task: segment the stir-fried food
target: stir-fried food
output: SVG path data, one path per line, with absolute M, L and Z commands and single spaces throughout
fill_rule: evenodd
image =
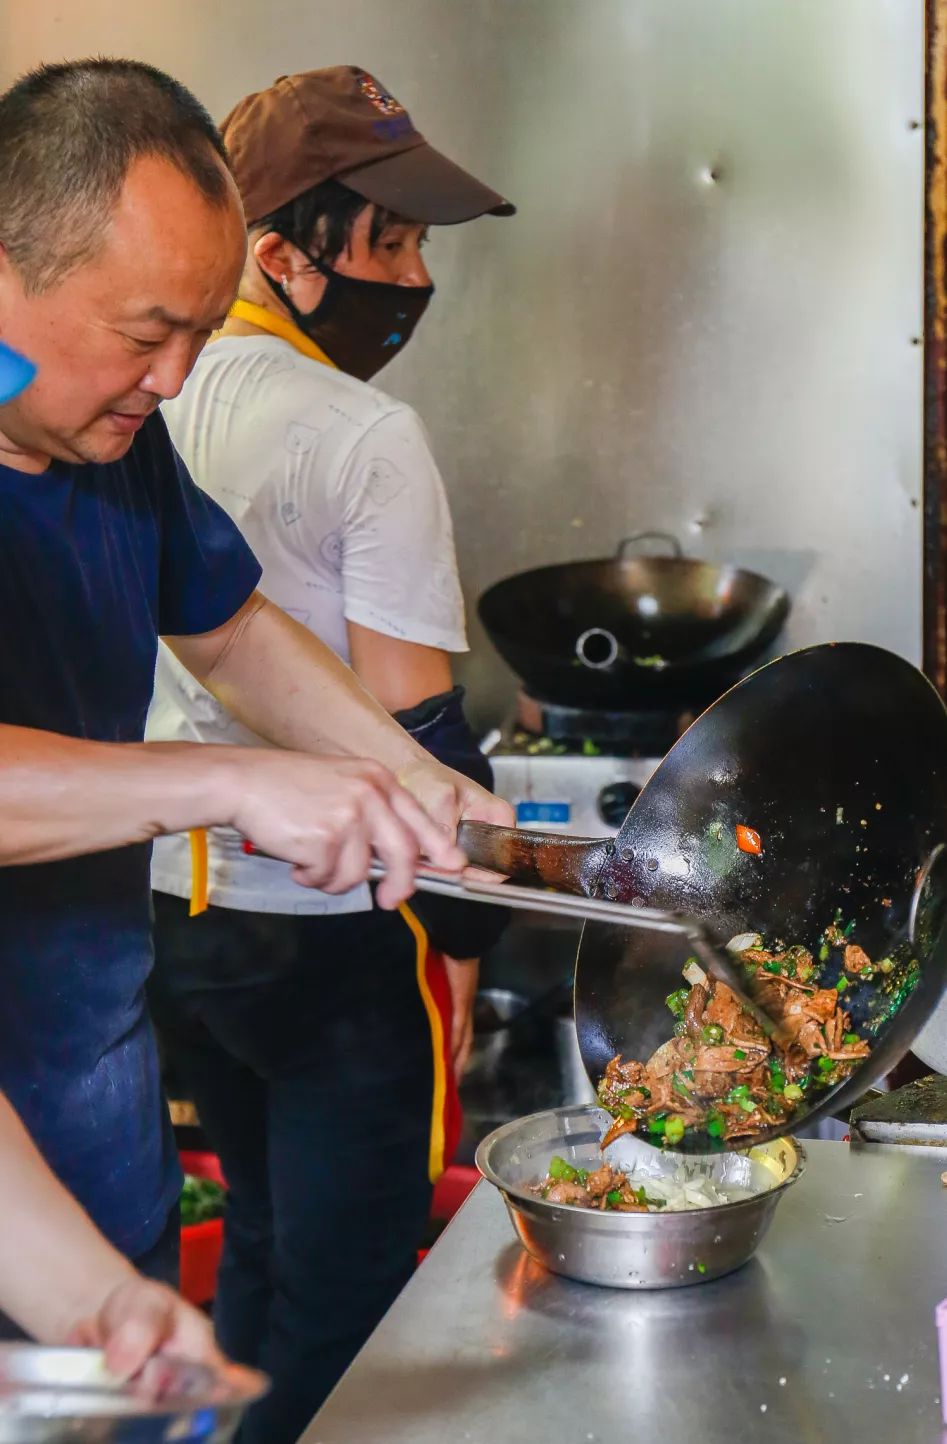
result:
M 635 1187 L 626 1172 L 605 1164 L 594 1170 L 574 1167 L 561 1157 L 555 1155 L 550 1161 L 547 1177 L 534 1190 L 547 1202 L 623 1212 L 647 1212 L 651 1208 L 664 1207 L 664 1198 L 648 1197 L 644 1186 Z
M 603 1148 L 625 1132 L 638 1132 L 656 1144 L 678 1145 L 689 1130 L 705 1132 L 710 1146 L 786 1123 L 812 1093 L 831 1087 L 845 1079 L 870 1050 L 871 1026 L 854 1027 L 845 1001 L 848 990 L 894 968 L 890 958 L 873 963 L 864 949 L 851 941 L 852 924 L 843 928 L 839 918 L 823 933 L 816 957 L 801 945 L 766 948 L 760 936 L 748 934 L 733 940 L 729 947 L 741 963 L 756 1002 L 781 1026 L 781 1043 L 772 1043 L 726 985 L 709 978 L 693 959 L 683 971 L 689 985 L 670 994 L 666 1004 L 675 1021 L 674 1035 L 645 1063 L 612 1058 L 598 1087 L 598 1099 L 616 1120 L 603 1141 Z

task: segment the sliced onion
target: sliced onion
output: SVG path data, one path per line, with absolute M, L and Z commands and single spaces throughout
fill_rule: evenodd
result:
M 691 958 L 682 971 L 686 981 L 693 985 L 706 985 L 708 982 L 708 976 L 695 960 Z
M 759 933 L 744 933 L 736 936 L 725 946 L 728 952 L 739 954 L 751 949 L 761 948 L 763 940 Z

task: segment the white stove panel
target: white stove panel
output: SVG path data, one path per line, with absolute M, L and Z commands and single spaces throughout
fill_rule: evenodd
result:
M 642 788 L 661 759 L 504 754 L 490 755 L 497 793 L 512 804 L 517 811 L 517 825 L 524 828 L 584 836 L 616 835 L 618 824 L 607 821 L 601 809 L 605 790 L 622 783 Z M 611 798 L 614 817 L 615 796 Z M 628 806 L 633 799 L 629 794 Z

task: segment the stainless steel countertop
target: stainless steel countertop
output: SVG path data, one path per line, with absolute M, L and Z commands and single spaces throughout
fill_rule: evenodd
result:
M 807 1174 L 780 1204 L 758 1257 L 736 1273 L 715 1283 L 663 1292 L 620 1292 L 574 1283 L 544 1272 L 515 1243 L 503 1203 L 491 1186 L 482 1183 L 445 1233 L 304 1435 L 301 1444 L 581 1444 L 639 1440 L 644 1444 L 845 1444 L 942 1444 L 934 1306 L 947 1292 L 947 1191 L 939 1181 L 944 1160 L 901 1156 L 899 1150 L 854 1154 L 842 1143 L 809 1142 Z

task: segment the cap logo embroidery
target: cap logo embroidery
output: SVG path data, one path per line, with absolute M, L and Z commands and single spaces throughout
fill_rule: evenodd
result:
M 363 71 L 355 71 L 356 82 L 361 92 L 372 105 L 384 115 L 390 117 L 406 115 L 404 107 L 389 93 L 384 90 L 372 76 Z

